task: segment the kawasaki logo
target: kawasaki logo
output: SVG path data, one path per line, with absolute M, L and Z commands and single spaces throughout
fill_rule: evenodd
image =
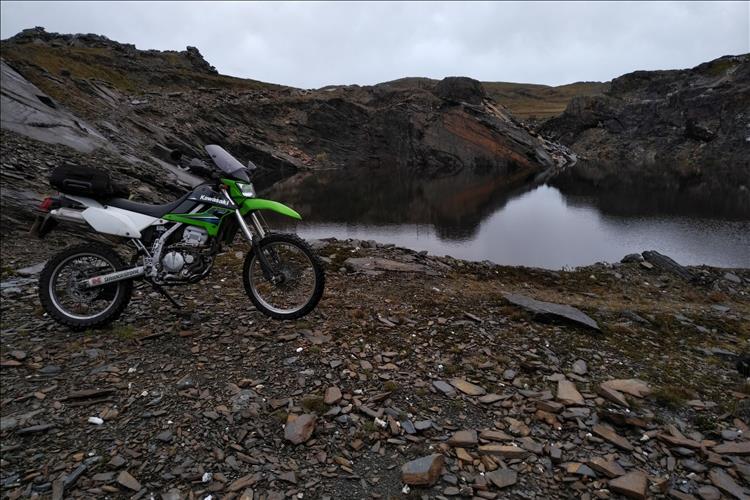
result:
M 201 195 L 199 199 L 202 201 L 210 202 L 211 203 L 225 205 L 229 205 L 229 201 L 205 195 Z

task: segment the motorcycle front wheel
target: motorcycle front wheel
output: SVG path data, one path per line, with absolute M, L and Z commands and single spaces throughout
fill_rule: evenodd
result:
M 267 316 L 277 319 L 288 320 L 301 318 L 314 309 L 323 295 L 325 277 L 322 263 L 309 245 L 295 234 L 268 234 L 246 255 L 243 271 L 243 281 L 247 294 L 257 309 Z M 265 270 L 258 253 L 262 252 L 268 267 Z

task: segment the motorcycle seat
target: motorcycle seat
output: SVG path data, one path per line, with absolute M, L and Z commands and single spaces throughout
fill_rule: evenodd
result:
M 190 193 L 186 193 L 184 196 L 172 202 L 166 204 L 154 205 L 136 202 L 127 199 L 119 198 L 113 198 L 106 201 L 106 205 L 146 215 L 157 218 L 160 218 L 177 208 L 181 203 L 187 199 Z

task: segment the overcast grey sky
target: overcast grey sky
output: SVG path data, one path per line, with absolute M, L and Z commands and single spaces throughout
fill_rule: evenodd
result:
M 286 2 L 1 2 L 0 30 L 3 40 L 25 28 L 39 26 L 61 33 L 95 33 L 145 49 L 182 50 L 188 45 L 196 46 L 221 73 L 307 88 L 336 84 L 371 84 L 407 76 L 442 77 L 462 74 L 486 81 L 514 81 L 555 85 L 584 80 L 606 80 L 637 69 L 666 69 L 690 67 L 722 55 L 750 52 L 750 2 L 527 2 L 417 2 L 401 3 L 379 2 Z

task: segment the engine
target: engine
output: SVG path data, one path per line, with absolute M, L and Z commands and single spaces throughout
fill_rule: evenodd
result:
M 159 279 L 163 281 L 188 281 L 194 278 L 201 278 L 210 267 L 213 259 L 207 251 L 208 234 L 205 229 L 189 226 L 184 229 L 181 242 L 169 245 L 165 249 L 160 265 Z
M 189 226 L 184 229 L 183 234 L 183 243 L 193 245 L 201 246 L 206 244 L 208 240 L 208 234 L 206 230 L 198 227 Z

